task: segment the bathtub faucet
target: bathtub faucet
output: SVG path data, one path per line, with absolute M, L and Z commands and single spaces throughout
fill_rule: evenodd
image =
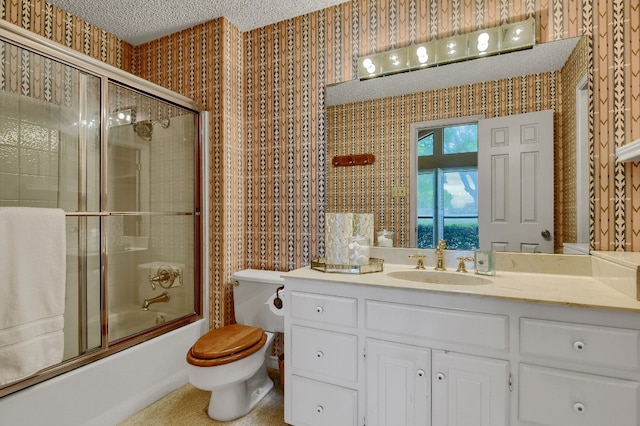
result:
M 158 296 L 149 299 L 145 298 L 141 309 L 146 311 L 148 310 L 150 305 L 156 303 L 163 302 L 167 302 L 170 300 L 170 296 L 168 292 L 164 291 L 166 292 L 164 292 Z

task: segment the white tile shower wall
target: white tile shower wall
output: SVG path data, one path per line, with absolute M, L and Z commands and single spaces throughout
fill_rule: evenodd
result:
M 3 205 L 14 205 L 37 207 L 56 207 L 58 199 L 58 129 L 39 123 L 34 123 L 23 117 L 19 112 L 10 116 L 0 116 L 0 173 L 3 183 L 0 190 L 0 199 Z
M 172 117 L 168 128 L 164 128 L 158 124 L 154 126 L 152 140 L 150 144 L 150 178 L 151 211 L 172 212 L 192 212 L 194 203 L 193 181 L 194 175 L 193 117 L 189 115 Z M 172 300 L 180 307 L 191 306 L 193 299 L 193 255 L 193 222 L 191 216 L 150 216 L 150 226 L 149 261 L 163 261 L 184 264 L 184 286 L 172 289 L 171 294 Z

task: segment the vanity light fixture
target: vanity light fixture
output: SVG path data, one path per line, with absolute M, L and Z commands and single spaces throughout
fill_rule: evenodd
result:
M 382 57 L 381 54 L 377 54 L 373 55 L 370 55 L 359 60 L 358 74 L 364 78 L 372 78 L 378 76 L 382 74 L 381 67 L 381 61 Z
M 504 25 L 501 28 L 503 32 L 501 51 L 505 52 L 532 47 L 535 43 L 535 20 L 532 18 L 525 21 Z
M 401 72 L 477 58 L 533 47 L 536 38 L 535 29 L 535 18 L 530 18 L 524 21 L 476 31 L 471 33 L 452 36 L 444 39 L 430 41 L 384 52 L 360 57 L 358 63 L 358 78 L 362 80 Z
M 406 49 L 397 49 L 392 51 L 384 53 L 382 57 L 383 60 L 381 66 L 382 73 L 386 74 L 399 72 L 403 71 L 407 69 L 407 55 L 408 53 Z
M 468 41 L 468 59 L 479 57 L 489 56 L 500 52 L 501 42 L 501 32 L 500 28 L 492 28 L 494 29 L 484 30 L 469 34 Z
M 423 43 L 408 47 L 406 49 L 408 53 L 408 69 L 417 69 L 431 66 L 437 64 L 437 45 L 434 43 Z
M 467 57 L 467 45 L 468 38 L 467 34 L 451 37 L 437 41 L 438 50 L 437 52 L 438 64 L 444 64 L 459 61 Z

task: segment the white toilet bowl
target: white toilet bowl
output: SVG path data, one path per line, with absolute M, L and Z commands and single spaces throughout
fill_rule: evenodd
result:
M 265 354 L 273 342 L 274 334 L 269 332 L 265 332 L 267 336 L 266 342 L 259 350 L 248 356 L 226 364 L 208 367 L 202 367 L 188 364 L 189 382 L 195 387 L 212 392 L 208 408 L 208 416 L 219 421 L 227 421 L 239 418 L 250 412 L 257 403 L 273 388 L 274 384 L 267 374 Z
M 284 281 L 280 272 L 248 269 L 233 274 L 234 313 L 237 323 L 209 331 L 199 338 L 187 353 L 187 358 L 189 380 L 195 387 L 212 392 L 207 413 L 213 420 L 228 421 L 244 416 L 275 386 L 267 374 L 265 354 L 269 351 L 273 341 L 275 332 L 284 332 L 284 317 L 281 311 L 283 305 L 278 292 L 282 290 Z M 277 297 L 279 304 L 272 303 Z

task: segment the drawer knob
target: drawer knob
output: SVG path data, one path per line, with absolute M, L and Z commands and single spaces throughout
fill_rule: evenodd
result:
M 586 345 L 584 342 L 580 341 L 575 341 L 577 342 L 574 342 L 573 346 L 576 351 L 582 351 L 585 349 Z
M 323 307 L 321 306 L 317 306 L 316 308 L 316 312 L 318 313 L 322 313 L 323 311 Z
M 318 351 L 316 354 L 317 359 L 318 358 L 322 358 L 323 357 L 323 353 L 322 351 Z
M 323 410 L 323 406 L 319 405 L 316 408 L 316 412 L 318 413 L 322 413 Z
M 436 379 L 439 381 L 443 381 L 445 379 L 445 375 L 442 373 L 437 373 L 436 375 Z
M 421 369 L 417 370 L 417 376 L 420 377 L 424 377 L 425 375 L 425 371 Z
M 576 402 L 573 406 L 575 412 L 579 413 L 583 413 L 585 411 L 585 407 L 582 403 L 578 402 Z

